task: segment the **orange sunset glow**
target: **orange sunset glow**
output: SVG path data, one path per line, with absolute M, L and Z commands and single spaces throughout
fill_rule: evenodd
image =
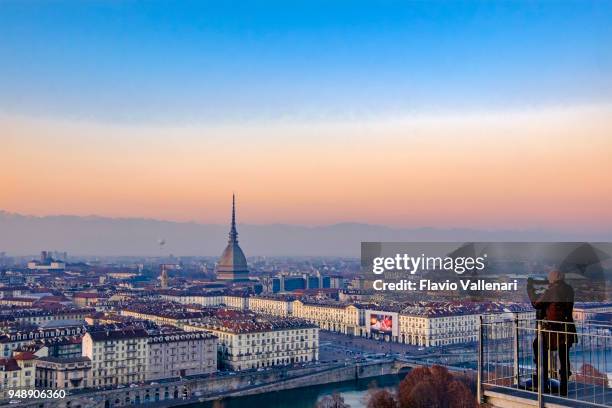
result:
M 64 214 L 151 218 L 212 223 L 226 222 L 228 199 L 234 190 L 241 203 L 241 223 L 283 223 L 315 225 L 350 221 L 397 226 L 508 228 L 550 227 L 569 230 L 610 228 L 612 221 L 612 109 L 609 105 L 500 112 L 483 112 L 458 115 L 432 114 L 349 122 L 253 123 L 242 125 L 193 125 L 180 127 L 106 124 L 86 121 L 66 121 L 5 115 L 0 117 L 3 145 L 0 167 L 0 210 L 35 215 Z

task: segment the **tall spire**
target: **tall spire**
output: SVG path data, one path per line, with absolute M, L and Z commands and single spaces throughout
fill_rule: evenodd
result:
M 249 271 L 246 258 L 238 243 L 238 233 L 236 227 L 236 202 L 235 195 L 232 193 L 232 208 L 231 225 L 228 243 L 217 263 L 215 267 L 215 272 L 219 280 L 224 281 L 249 281 Z
M 229 242 L 232 243 L 236 243 L 238 242 L 237 238 L 238 234 L 236 229 L 235 204 L 235 194 L 233 194 L 232 197 L 232 212 L 231 227 L 229 235 Z

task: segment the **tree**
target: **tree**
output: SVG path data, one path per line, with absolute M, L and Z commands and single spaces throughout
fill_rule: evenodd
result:
M 465 372 L 464 373 L 456 374 L 453 375 L 454 379 L 461 382 L 466 385 L 468 389 L 471 393 L 472 395 L 476 395 L 477 389 L 477 382 L 475 374 L 471 373 L 472 374 Z
M 338 393 L 336 392 L 331 395 L 326 396 L 316 403 L 316 408 L 350 408 L 349 404 L 346 404 L 343 397 Z
M 400 402 L 400 408 L 440 408 L 445 407 L 444 403 L 442 399 L 443 395 L 436 392 L 435 386 L 431 380 L 427 379 L 420 382 L 416 383 L 409 394 L 399 394 L 398 398 Z
M 455 380 L 448 383 L 449 405 L 450 408 L 472 408 L 476 406 L 475 397 L 467 386 L 462 381 Z
M 391 392 L 385 389 L 371 388 L 368 393 L 367 408 L 397 408 L 398 406 L 397 402 Z
M 582 365 L 582 366 L 579 372 L 575 375 L 576 382 L 584 384 L 591 384 L 601 386 L 607 386 L 608 381 L 607 376 L 591 364 L 586 363 Z
M 453 376 L 447 369 L 441 366 L 434 366 L 430 367 L 421 367 L 413 369 L 404 379 L 399 385 L 397 399 L 399 408 L 472 408 L 477 406 L 475 398 L 468 385 L 466 385 L 467 379 L 460 376 L 456 379 Z

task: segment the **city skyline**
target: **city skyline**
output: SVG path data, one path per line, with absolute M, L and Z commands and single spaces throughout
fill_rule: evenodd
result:
M 612 2 L 593 0 L 492 0 L 327 1 L 91 0 L 0 0 L 0 405 L 33 408 L 117 408 L 133 406 L 243 408 L 407 408 L 418 407 L 612 406 L 612 31 Z

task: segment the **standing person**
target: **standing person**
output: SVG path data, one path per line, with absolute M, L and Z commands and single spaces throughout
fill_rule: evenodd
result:
M 548 393 L 548 357 L 549 351 L 558 351 L 560 364 L 559 374 L 560 386 L 559 392 L 561 396 L 567 396 L 568 388 L 568 379 L 571 374 L 570 368 L 569 353 L 571 346 L 577 342 L 576 328 L 573 319 L 574 292 L 572 287 L 565 282 L 563 273 L 558 270 L 551 270 L 548 275 L 549 286 L 539 297 L 534 289 L 532 280 L 528 280 L 528 294 L 533 306 L 536 310 L 536 319 L 542 322 L 542 338 L 544 343 L 542 361 L 544 381 L 547 389 L 543 391 Z M 534 360 L 537 364 L 539 347 L 537 337 L 533 343 Z
M 547 305 L 541 302 L 537 302 L 539 296 L 536 292 L 533 279 L 529 278 L 527 282 L 527 292 L 533 307 L 535 308 L 536 322 L 541 322 L 546 320 L 546 311 Z M 538 369 L 539 371 L 538 358 L 539 350 L 537 332 L 532 344 L 533 354 L 533 359 L 536 369 L 536 374 L 532 379 L 532 389 L 536 390 L 540 383 L 539 381 Z M 546 377 L 543 383 L 544 383 L 546 388 L 542 391 L 545 393 L 549 392 L 548 377 L 548 371 L 545 372 Z M 545 352 L 543 356 L 542 355 L 543 360 L 542 367 L 548 367 L 548 352 Z

